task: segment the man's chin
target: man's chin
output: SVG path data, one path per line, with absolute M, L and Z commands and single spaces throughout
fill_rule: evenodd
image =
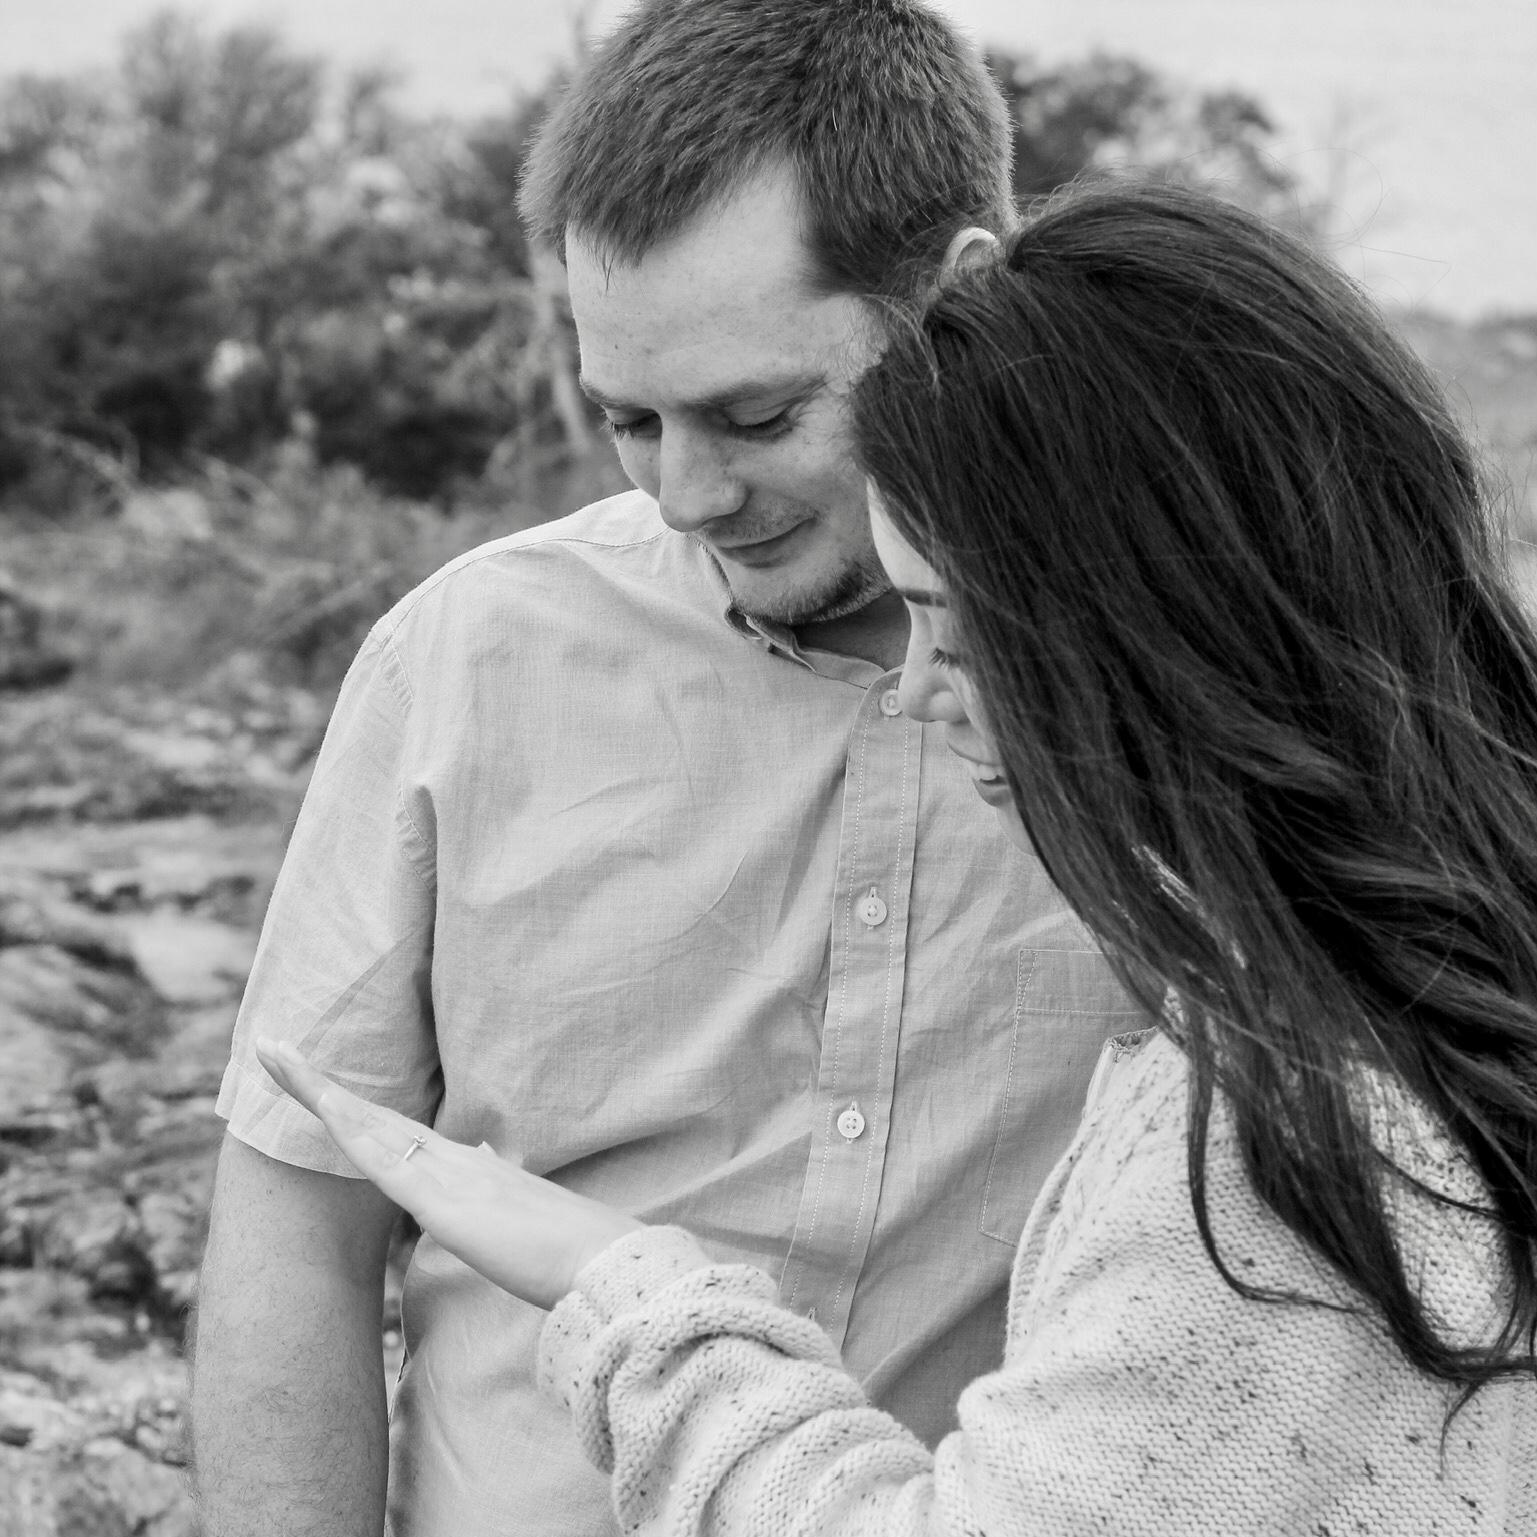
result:
M 834 579 L 771 582 L 735 581 L 728 572 L 728 581 L 737 610 L 750 619 L 792 628 L 844 618 L 868 606 L 889 591 L 889 584 L 883 572 L 870 572 L 861 567 L 840 574 Z

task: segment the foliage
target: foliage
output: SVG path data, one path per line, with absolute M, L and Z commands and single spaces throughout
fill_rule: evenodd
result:
M 523 143 L 541 100 L 517 103 L 504 120 L 463 129 L 411 119 L 395 107 L 392 80 L 376 72 L 350 76 L 332 90 L 322 63 L 294 52 L 270 28 L 239 27 L 214 35 L 187 15 L 165 11 L 127 39 L 117 70 L 106 80 L 13 80 L 0 91 L 0 339 L 8 365 L 0 387 L 0 483 L 25 479 L 24 500 L 74 499 L 92 483 L 172 478 L 203 453 L 257 468 L 283 442 L 297 438 L 324 460 L 356 464 L 386 492 L 449 500 L 517 445 L 524 468 L 560 470 L 568 447 L 593 448 L 585 420 L 569 433 L 548 376 L 565 359 L 553 296 L 539 292 L 511 207 Z
M 1047 69 L 1028 57 L 994 50 L 987 61 L 1009 100 L 1015 131 L 1015 192 L 1024 201 L 1033 199 L 1085 174 L 1125 166 L 1152 169 L 1187 184 L 1201 184 L 1302 234 L 1316 234 L 1323 211 L 1270 151 L 1276 127 L 1256 99 L 1236 90 L 1205 92 L 1188 89 L 1130 58 L 1101 53 Z
M 560 80 L 511 102 L 500 117 L 467 124 L 422 120 L 399 109 L 392 78 L 375 70 L 339 78 L 264 25 L 212 31 L 189 12 L 163 11 L 126 38 L 116 68 L 104 77 L 14 78 L 0 88 L 0 399 L 0 490 L 29 505 L 117 504 L 141 480 L 176 479 L 209 454 L 256 471 L 296 444 L 323 464 L 350 463 L 384 493 L 450 503 L 509 491 L 537 503 L 560 478 L 590 478 L 604 450 L 574 383 L 574 353 L 557 273 L 528 248 L 515 209 L 526 142 Z M 1148 160 L 1181 174 L 1213 177 L 1250 204 L 1299 216 L 1298 189 L 1264 152 L 1272 129 L 1257 104 L 1237 94 L 1192 96 L 1133 61 L 1102 56 L 1047 70 L 1027 58 L 998 52 L 990 59 L 1015 111 L 1018 190 L 1030 196 L 1111 159 Z

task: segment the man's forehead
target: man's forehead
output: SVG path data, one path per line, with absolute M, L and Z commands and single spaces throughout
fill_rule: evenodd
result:
M 769 346 L 794 332 L 799 343 L 838 327 L 851 298 L 832 294 L 815 277 L 815 266 L 797 228 L 777 222 L 755 205 L 727 205 L 715 218 L 691 225 L 632 260 L 611 259 L 598 244 L 573 231 L 567 243 L 566 274 L 571 304 L 580 331 L 623 331 L 660 342 L 679 332 L 710 330 Z M 760 217 L 732 214 L 740 206 Z
M 568 252 L 568 278 L 579 343 L 584 390 L 599 403 L 629 408 L 724 408 L 777 395 L 784 400 L 817 389 L 847 372 L 851 352 L 862 352 L 866 320 L 862 300 L 822 293 L 807 281 L 799 245 L 777 244 L 768 231 L 759 245 L 738 240 L 741 230 L 726 226 L 717 232 L 704 231 L 656 250 L 635 263 L 605 268 L 592 248 L 578 242 Z
M 808 244 L 804 210 L 793 168 L 774 164 L 740 180 L 681 217 L 641 248 L 623 248 L 601 230 L 571 223 L 564 232 L 567 266 L 574 257 L 607 280 L 617 273 L 697 261 L 709 266 L 746 264 L 782 270 L 814 286 L 816 265 Z

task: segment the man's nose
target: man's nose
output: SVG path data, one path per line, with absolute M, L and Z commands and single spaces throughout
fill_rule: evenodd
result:
M 738 511 L 746 498 L 745 487 L 721 449 L 697 433 L 671 428 L 663 433 L 660 453 L 658 502 L 664 521 L 677 532 L 696 532 L 712 521 Z

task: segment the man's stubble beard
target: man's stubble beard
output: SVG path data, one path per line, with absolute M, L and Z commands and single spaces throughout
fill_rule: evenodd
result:
M 834 574 L 822 586 L 788 591 L 774 601 L 755 604 L 732 593 L 737 609 L 748 619 L 794 628 L 804 625 L 841 619 L 866 607 L 890 591 L 890 582 L 872 549 L 844 570 Z

